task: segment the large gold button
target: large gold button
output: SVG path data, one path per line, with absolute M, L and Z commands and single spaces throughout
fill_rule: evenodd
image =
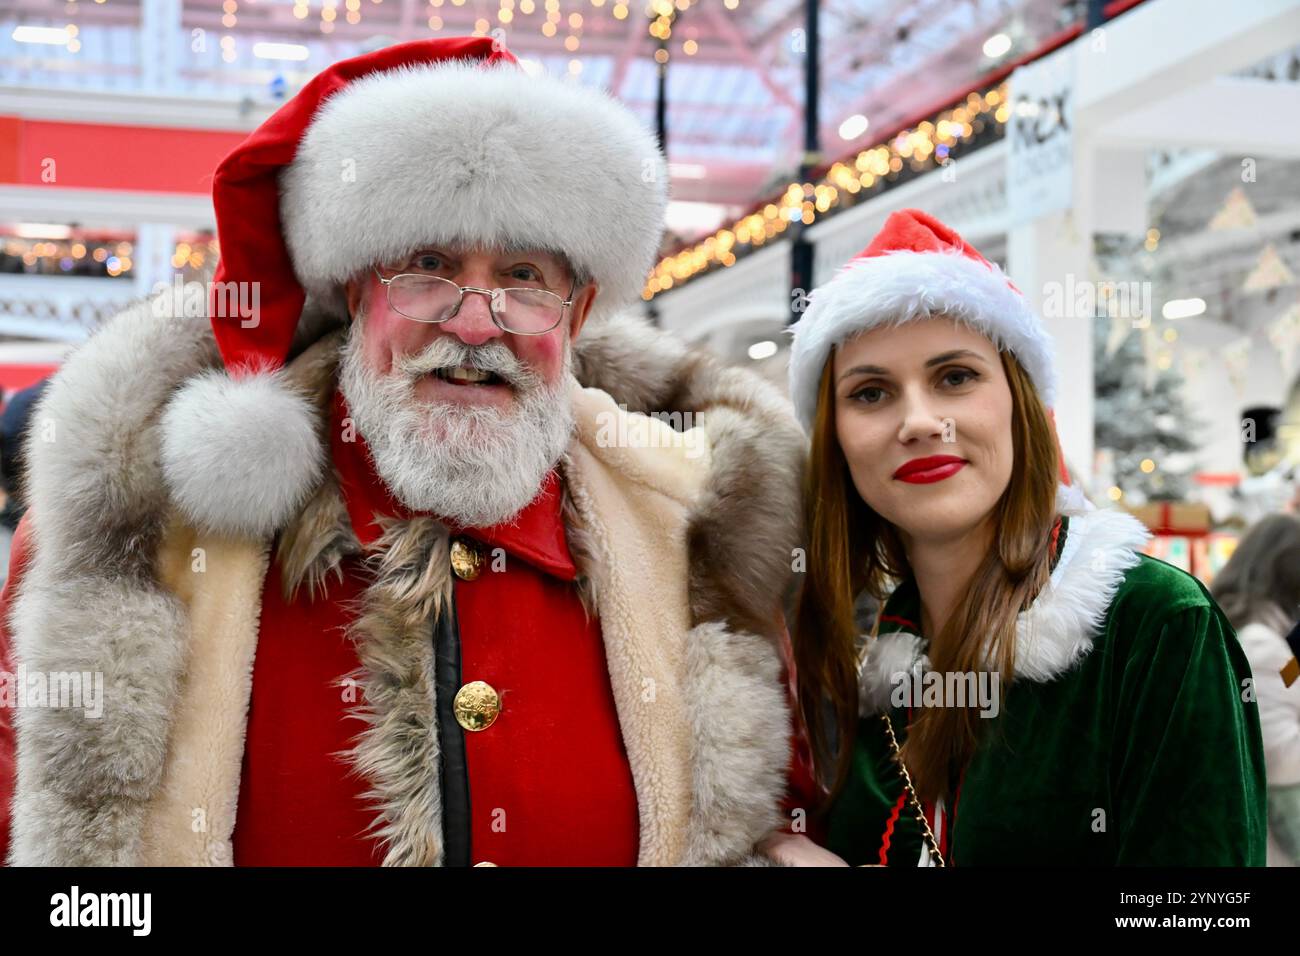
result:
M 474 544 L 462 538 L 456 538 L 452 543 L 450 549 L 450 561 L 454 574 L 463 580 L 471 581 L 477 578 L 481 572 L 484 561 L 482 554 Z
M 467 731 L 479 731 L 487 729 L 494 723 L 501 710 L 500 696 L 492 686 L 482 681 L 472 681 L 461 687 L 454 699 L 453 708 L 457 722 Z

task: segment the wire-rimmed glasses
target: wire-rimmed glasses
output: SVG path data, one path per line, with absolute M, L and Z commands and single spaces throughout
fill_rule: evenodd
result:
M 460 285 L 448 279 L 424 273 L 401 273 L 387 278 L 375 268 L 376 275 L 386 288 L 389 308 L 412 321 L 436 324 L 447 321 L 458 313 L 466 292 L 487 295 L 490 300 L 490 313 L 494 323 L 504 331 L 518 335 L 540 335 L 550 332 L 559 325 L 572 304 L 576 281 L 567 299 L 547 290 L 527 287 L 487 289 Z

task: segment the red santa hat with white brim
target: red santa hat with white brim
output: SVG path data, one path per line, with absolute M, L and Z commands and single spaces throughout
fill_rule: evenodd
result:
M 524 70 L 499 42 L 487 37 L 411 41 L 339 62 L 318 75 L 223 160 L 214 176 L 213 195 L 221 253 L 212 291 L 212 324 L 225 371 L 193 379 L 170 404 L 163 418 L 162 464 L 175 502 L 199 526 L 262 535 L 283 525 L 314 487 L 324 466 L 313 408 L 279 381 L 308 295 L 326 311 L 343 311 L 342 287 L 371 267 L 435 244 L 488 249 L 540 249 L 563 256 L 576 272 L 600 286 L 589 319 L 596 322 L 638 299 L 660 246 L 667 200 L 666 166 L 656 139 L 628 109 L 600 90 Z M 256 317 L 221 314 L 229 283 L 257 283 L 259 307 Z
M 1043 322 L 1003 272 L 942 222 L 919 210 L 907 209 L 892 213 L 872 242 L 823 286 L 812 292 L 804 316 L 794 325 L 789 373 L 790 393 L 805 429 L 812 430 L 822 372 L 835 347 L 866 331 L 881 326 L 898 325 L 942 313 L 984 334 L 1000 348 L 1010 350 L 1033 382 L 1046 407 L 1052 408 L 1055 398 L 1054 348 Z

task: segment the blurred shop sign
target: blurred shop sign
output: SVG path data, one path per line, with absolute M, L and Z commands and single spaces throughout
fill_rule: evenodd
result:
M 1068 208 L 1072 205 L 1074 172 L 1075 46 L 1070 45 L 1048 56 L 1016 69 L 1011 75 L 1008 165 L 1008 206 L 1011 226 L 1019 225 Z

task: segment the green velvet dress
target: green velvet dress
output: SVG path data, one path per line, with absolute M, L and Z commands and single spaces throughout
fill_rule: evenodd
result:
M 1001 689 L 999 715 L 986 721 L 980 744 L 939 817 L 926 808 L 949 865 L 1095 865 L 1253 866 L 1265 863 L 1266 789 L 1260 727 L 1248 663 L 1231 626 L 1200 581 L 1168 564 L 1138 553 L 1146 534 L 1134 518 L 1115 511 L 1093 511 L 1065 520 L 1049 587 L 1020 618 L 1015 679 Z M 919 627 L 919 596 L 913 580 L 898 586 L 883 610 L 881 632 L 863 667 L 862 709 L 849 781 L 830 810 L 826 845 L 851 864 L 930 865 L 914 810 L 899 804 L 903 788 L 880 714 L 889 709 L 900 746 L 906 738 L 907 711 L 890 692 L 909 665 L 917 675 L 929 668 Z

